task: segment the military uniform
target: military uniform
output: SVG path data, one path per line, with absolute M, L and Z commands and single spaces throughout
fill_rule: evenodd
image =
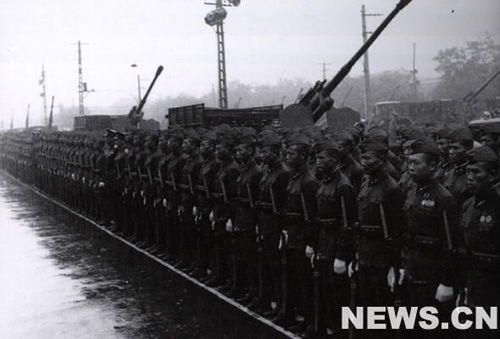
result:
M 311 291 L 312 287 L 312 272 L 309 258 L 305 255 L 306 246 L 314 247 L 314 233 L 313 222 L 316 218 L 317 214 L 317 205 L 316 194 L 318 185 L 316 180 L 306 166 L 300 169 L 291 169 L 290 178 L 286 189 L 287 197 L 286 222 L 284 226 L 285 238 L 284 236 L 282 246 L 286 246 L 286 254 L 287 262 L 286 271 L 288 275 L 285 282 L 287 286 L 285 293 L 282 297 L 282 313 L 290 318 L 292 309 L 296 307 L 299 313 L 306 317 L 306 323 L 311 321 L 312 309 Z M 308 145 L 310 139 L 299 134 L 290 136 L 286 143 L 289 148 L 296 145 Z
M 316 194 L 318 209 L 316 224 L 317 232 L 314 241 L 315 256 L 314 263 L 313 309 L 315 325 L 314 332 L 325 334 L 326 327 L 333 329 L 340 329 L 340 315 L 341 305 L 348 305 L 349 285 L 347 273 L 339 274 L 334 274 L 334 260 L 342 260 L 346 265 L 354 259 L 354 241 L 352 227 L 357 215 L 357 207 L 355 190 L 347 176 L 342 173 L 340 167 L 331 172 L 325 173 L 321 180 Z M 335 153 L 338 161 L 339 155 L 338 147 L 335 143 L 325 142 L 318 148 L 319 152 L 326 150 Z
M 442 178 L 443 185 L 457 200 L 459 207 L 466 200 L 471 197 L 471 193 L 468 191 L 466 183 L 467 182 L 466 173 L 466 165 L 467 167 L 466 158 L 460 163 L 453 163 L 452 167 L 446 173 Z M 473 141 L 471 132 L 466 128 L 458 129 L 451 132 L 449 137 L 450 143 L 467 142 L 473 143 L 471 142 Z
M 280 251 L 279 247 L 281 230 L 285 222 L 284 213 L 286 206 L 286 189 L 290 175 L 289 171 L 279 159 L 279 152 L 281 141 L 278 135 L 274 133 L 263 136 L 260 143 L 261 147 L 275 147 L 277 151 L 277 158 L 270 164 L 263 165 L 263 175 L 259 184 L 258 201 L 258 236 L 259 264 L 258 264 L 260 308 L 265 312 L 269 310 L 273 300 L 279 304 L 280 298 L 281 286 Z
M 404 207 L 406 218 L 404 237 L 405 241 L 404 257 L 405 263 L 405 280 L 408 306 L 436 306 L 440 312 L 439 317 L 443 320 L 449 316 L 452 302 L 438 302 L 435 298 L 438 287 L 452 287 L 456 286 L 457 265 L 455 251 L 458 245 L 458 220 L 456 199 L 436 179 L 431 177 L 417 183 L 408 194 Z M 412 143 L 413 153 L 427 153 L 439 158 L 439 151 L 433 143 Z M 416 329 L 408 334 L 417 337 L 423 334 Z M 432 335 L 442 336 L 438 331 L 434 331 Z
M 500 306 L 500 292 L 498 288 L 500 284 L 500 193 L 493 187 L 486 187 L 486 189 L 477 193 L 463 204 L 463 216 L 461 224 L 461 232 L 463 237 L 466 257 L 464 270 L 465 274 L 465 287 L 467 291 L 467 305 L 472 306 Z M 469 152 L 470 163 L 490 163 L 492 167 L 498 168 L 498 158 L 493 151 L 484 146 Z

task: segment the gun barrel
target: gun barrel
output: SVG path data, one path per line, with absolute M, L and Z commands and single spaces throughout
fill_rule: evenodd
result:
M 313 121 L 317 121 L 324 112 L 321 104 L 324 98 L 328 97 L 333 91 L 344 79 L 349 73 L 358 60 L 360 59 L 379 36 L 400 11 L 409 4 L 413 0 L 400 0 L 400 1 L 395 8 L 384 20 L 377 28 L 365 43 L 360 48 L 355 54 L 340 70 L 333 79 L 326 83 L 321 92 L 318 92 L 311 100 L 311 106 L 313 110 Z

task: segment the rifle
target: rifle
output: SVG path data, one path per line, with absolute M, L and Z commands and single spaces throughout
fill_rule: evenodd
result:
M 320 273 L 318 267 L 317 268 L 316 254 L 315 254 L 312 259 L 313 263 L 313 294 L 314 302 L 313 300 L 314 310 L 314 323 L 313 325 L 314 333 L 318 333 L 319 329 L 319 324 L 320 300 L 319 283 Z
M 194 195 L 194 191 L 191 175 L 191 173 L 188 173 L 188 179 L 189 189 L 191 194 Z
M 203 184 L 207 199 L 210 199 L 210 195 L 209 191 L 208 186 L 205 175 L 202 173 L 201 174 L 202 179 L 203 183 Z
M 305 198 L 303 192 L 301 192 L 301 203 L 303 211 L 304 219 L 305 221 L 309 221 L 309 216 L 306 204 Z
M 353 273 L 350 280 L 350 301 L 349 306 L 352 312 L 356 309 L 356 304 L 357 282 L 357 274 L 355 269 L 356 263 L 355 261 L 352 262 L 353 268 Z M 354 328 L 352 323 L 351 323 L 348 330 L 349 332 L 348 337 L 349 339 L 353 339 L 354 337 Z
M 148 166 L 147 169 L 147 173 L 149 181 L 149 182 L 152 186 L 153 183 L 153 180 L 150 168 Z
M 271 184 L 269 187 L 269 188 L 271 200 L 273 212 L 274 213 L 276 214 L 277 213 L 277 209 L 274 193 L 272 186 Z
M 288 265 L 286 237 L 285 233 L 281 232 L 281 257 L 280 264 L 281 262 L 282 280 L 282 297 L 281 308 L 280 313 L 284 315 L 287 313 L 288 309 L 288 281 L 287 283 L 288 277 L 287 271 Z
M 172 170 L 170 173 L 170 175 L 172 183 L 173 190 L 176 191 L 177 191 L 177 187 L 174 174 Z
M 223 195 L 224 203 L 228 204 L 228 199 L 226 189 L 224 182 L 222 178 L 219 178 L 219 182 L 220 182 Z
M 263 254 L 263 236 L 259 230 L 257 237 L 257 242 L 258 264 L 258 298 L 260 303 L 262 303 L 263 299 L 264 282 L 263 281 L 263 259 L 264 261 Z
M 251 190 L 249 184 L 250 183 L 246 183 L 246 188 L 249 200 L 250 206 L 252 208 L 254 208 L 254 202 Z
M 330 95 L 349 73 L 358 60 L 364 55 L 369 48 L 399 12 L 409 4 L 413 0 L 400 0 L 396 7 L 384 20 L 368 39 L 355 54 L 339 71 L 331 81 L 318 81 L 313 88 L 308 91 L 300 100 L 298 104 L 293 104 L 285 108 L 280 114 L 280 119 L 289 127 L 293 127 L 297 123 L 291 119 L 303 120 L 300 122 L 311 124 L 316 121 L 327 111 L 333 106 L 333 100 Z
M 379 208 L 381 219 L 382 227 L 383 229 L 384 239 L 387 240 L 389 239 L 388 228 L 386 220 L 385 211 L 383 207 L 382 203 L 379 204 Z
M 137 126 L 142 118 L 142 113 L 141 115 L 142 110 L 151 91 L 156 81 L 162 72 L 164 68 L 160 65 L 157 69 L 156 73 L 151 83 L 144 96 L 141 100 L 137 107 L 134 106 L 129 113 L 128 117 L 131 119 L 132 124 Z
M 443 219 L 446 237 L 448 250 L 451 252 L 453 249 L 453 248 L 450 231 L 448 219 L 446 212 L 446 211 L 443 210 Z

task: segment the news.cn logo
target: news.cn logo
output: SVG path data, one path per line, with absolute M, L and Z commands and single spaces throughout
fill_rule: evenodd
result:
M 450 322 L 441 322 L 439 316 L 439 312 L 437 308 L 430 306 L 420 307 L 396 307 L 373 306 L 371 307 L 357 307 L 354 312 L 348 307 L 342 307 L 342 329 L 348 329 L 352 326 L 354 329 L 363 330 L 417 329 L 430 330 L 441 329 L 446 330 L 452 328 L 461 330 L 478 329 L 476 330 L 487 329 L 494 330 L 498 329 L 498 312 L 497 307 L 476 307 L 472 308 L 463 306 L 454 308 L 451 314 Z

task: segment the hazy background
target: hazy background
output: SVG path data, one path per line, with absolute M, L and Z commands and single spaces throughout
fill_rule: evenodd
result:
M 86 94 L 85 103 L 90 113 L 116 112 L 127 113 L 137 94 L 137 70 L 146 88 L 158 65 L 162 64 L 165 69 L 150 97 L 150 108 L 156 115 L 163 114 L 165 107 L 154 104 L 171 97 L 186 95 L 214 99 L 212 88 L 217 85 L 216 38 L 213 29 L 204 23 L 204 16 L 214 7 L 204 5 L 202 0 L 75 0 L 25 1 L 1 0 L 0 8 L 0 116 L 6 127 L 14 115 L 14 126 L 24 126 L 27 105 L 31 104 L 30 125 L 41 123 L 43 115 L 41 88 L 38 84 L 43 63 L 46 69 L 48 98 L 54 94 L 57 107 L 78 106 L 77 40 L 82 40 L 84 80 L 94 92 Z M 246 86 L 258 86 L 262 90 L 283 80 L 306 84 L 322 78 L 320 62 L 328 63 L 327 76 L 331 78 L 362 44 L 360 6 L 365 4 L 369 13 L 389 14 L 398 0 L 242 0 L 240 7 L 227 8 L 228 14 L 225 24 L 228 81 L 241 87 L 240 94 L 229 93 L 230 104 L 236 102 Z M 464 45 L 466 41 L 478 39 L 488 33 L 497 42 L 500 35 L 500 2 L 496 0 L 414 0 L 393 22 L 370 50 L 371 73 L 393 70 L 410 70 L 412 66 L 412 43 L 417 43 L 417 63 L 418 75 L 423 84 L 432 82 L 438 75 L 435 71 L 436 63 L 432 60 L 440 49 Z M 384 17 L 370 17 L 368 21 L 369 30 L 374 30 Z M 362 75 L 362 62 L 353 69 L 352 76 Z M 288 102 L 294 99 L 290 96 L 277 98 L 275 103 Z M 130 68 L 133 63 L 139 64 L 139 68 Z M 243 97 L 241 107 L 246 105 Z

